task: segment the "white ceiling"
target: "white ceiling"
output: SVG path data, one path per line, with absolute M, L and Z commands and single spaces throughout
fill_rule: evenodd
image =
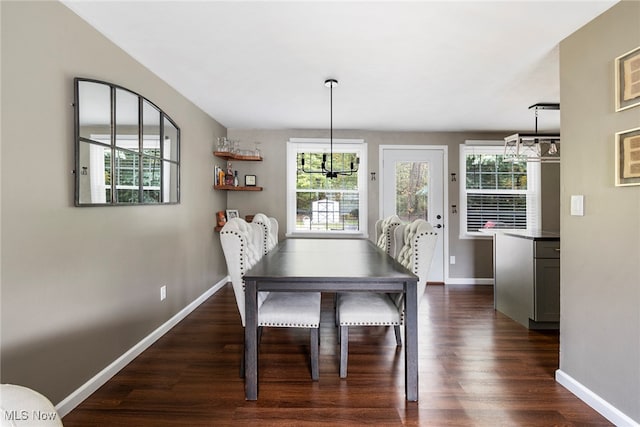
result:
M 316 2 L 226 1 L 63 1 L 68 7 L 227 128 L 260 129 L 321 129 L 329 127 L 329 91 L 322 82 L 330 77 L 340 80 L 333 92 L 333 129 L 356 129 L 410 131 L 534 130 L 534 112 L 527 107 L 538 102 L 559 102 L 559 42 L 617 2 L 613 0 L 583 1 L 422 1 L 404 2 L 336 1 Z M 539 114 L 539 130 L 559 129 L 559 112 L 546 110 Z M 171 106 L 161 105 L 164 110 L 171 116 Z M 154 101 L 153 93 L 143 95 Z

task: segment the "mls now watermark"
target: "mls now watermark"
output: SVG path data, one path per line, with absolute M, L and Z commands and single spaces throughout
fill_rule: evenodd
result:
M 43 422 L 50 421 L 54 421 L 57 419 L 58 415 L 55 411 L 45 411 L 35 410 L 31 411 L 25 410 L 5 410 L 3 414 L 3 419 L 6 421 L 38 421 Z

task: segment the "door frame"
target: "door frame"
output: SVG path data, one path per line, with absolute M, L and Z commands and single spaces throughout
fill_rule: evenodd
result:
M 443 273 L 445 285 L 449 280 L 449 197 L 448 178 L 448 145 L 428 145 L 424 144 L 416 145 L 401 145 L 387 144 L 385 145 L 379 145 L 378 158 L 379 156 L 379 176 L 378 195 L 379 203 L 378 218 L 382 218 L 383 210 L 383 182 L 384 178 L 383 169 L 383 150 L 421 150 L 442 151 L 443 157 L 442 174 L 443 190 L 443 224 L 444 226 L 442 234 L 443 240 Z

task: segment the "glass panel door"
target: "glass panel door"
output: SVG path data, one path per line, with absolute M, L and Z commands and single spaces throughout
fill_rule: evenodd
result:
M 429 282 L 444 282 L 445 237 L 446 215 L 444 207 L 444 150 L 436 148 L 413 148 L 386 146 L 381 149 L 382 169 L 380 203 L 380 219 L 395 214 L 405 221 L 410 221 L 421 218 L 427 220 L 436 230 L 441 237 L 438 240 L 428 279 Z
M 399 161 L 395 163 L 396 198 L 396 214 L 404 221 L 412 221 L 419 218 L 429 221 L 428 213 L 429 189 L 429 163 L 421 161 Z

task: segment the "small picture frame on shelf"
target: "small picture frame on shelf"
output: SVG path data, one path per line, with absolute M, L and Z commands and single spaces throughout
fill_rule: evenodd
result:
M 256 175 L 245 175 L 245 186 L 250 187 L 256 186 Z
M 239 214 L 238 210 L 228 209 L 226 211 L 226 217 L 227 221 L 231 220 L 233 218 L 239 218 Z
M 640 185 L 640 128 L 636 128 L 616 133 L 615 146 L 615 186 L 629 186 Z
M 615 103 L 615 110 L 619 111 L 640 105 L 640 46 L 620 56 L 615 59 L 615 92 L 616 96 Z

